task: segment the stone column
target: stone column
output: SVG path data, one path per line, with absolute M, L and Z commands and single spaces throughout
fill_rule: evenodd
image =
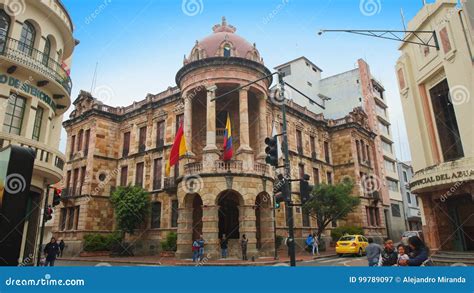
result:
M 266 157 L 265 149 L 266 147 L 264 140 L 269 134 L 268 135 L 268 130 L 266 117 L 267 113 L 267 104 L 266 97 L 265 95 L 261 95 L 259 99 L 259 144 L 260 148 L 259 152 L 258 159 L 264 161 Z
M 213 206 L 203 206 L 203 215 L 202 219 L 203 225 L 202 231 L 205 242 L 205 253 L 204 257 L 209 257 L 213 259 L 219 258 L 220 252 L 219 240 L 218 235 L 219 230 L 218 226 L 219 220 L 218 213 L 219 207 L 215 205 Z
M 193 229 L 193 208 L 178 208 L 178 227 L 177 232 L 178 236 L 177 243 L 177 247 L 176 258 L 180 259 L 192 257 L 192 252 L 190 248 L 192 244 L 193 239 L 192 238 L 193 232 L 192 227 Z
M 184 133 L 187 144 L 187 145 L 188 150 L 186 155 L 189 159 L 195 156 L 192 150 L 193 143 L 192 130 L 192 99 L 188 97 L 184 96 Z
M 255 205 L 246 205 L 242 206 L 239 206 L 239 221 L 241 224 L 240 229 L 240 240 L 245 233 L 248 240 L 247 255 L 250 260 L 253 256 L 258 257 L 258 252 L 256 246 L 257 242 L 256 235 L 256 224 Z
M 249 131 L 249 124 L 248 101 L 248 89 L 241 89 L 239 92 L 239 105 L 240 119 L 239 124 L 240 131 L 239 136 L 240 145 L 237 151 L 237 159 L 243 161 L 243 172 L 253 170 L 253 151 L 250 146 Z
M 216 102 L 211 99 L 215 98 L 215 92 L 217 87 L 214 85 L 207 88 L 207 100 L 206 135 L 206 145 L 203 150 L 203 169 L 208 172 L 214 170 L 214 162 L 219 159 L 219 151 L 216 145 Z
M 261 237 L 260 241 L 261 245 L 259 253 L 259 256 L 272 256 L 274 252 L 275 243 L 274 234 L 274 222 L 271 207 L 266 208 L 260 207 L 260 237 Z

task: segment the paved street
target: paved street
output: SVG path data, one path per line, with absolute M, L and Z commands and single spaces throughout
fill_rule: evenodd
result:
M 348 267 L 357 266 L 367 266 L 367 261 L 365 256 L 363 257 L 345 256 L 341 257 L 333 256 L 329 256 L 331 257 L 326 257 L 314 260 L 306 261 L 301 262 L 297 263 L 297 266 L 302 266 L 306 267 L 313 266 L 350 266 Z

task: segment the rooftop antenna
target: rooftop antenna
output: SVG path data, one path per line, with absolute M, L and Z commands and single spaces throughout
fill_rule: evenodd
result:
M 91 86 L 90 93 L 92 94 L 95 89 L 97 81 L 97 76 L 98 66 L 98 62 L 96 62 L 96 64 L 93 77 Z

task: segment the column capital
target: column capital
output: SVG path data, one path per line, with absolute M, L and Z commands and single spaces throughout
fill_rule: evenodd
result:
M 206 90 L 209 92 L 215 92 L 217 90 L 217 86 L 216 85 L 213 85 L 206 87 Z

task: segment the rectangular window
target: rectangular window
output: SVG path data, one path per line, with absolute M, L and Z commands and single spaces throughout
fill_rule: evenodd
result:
M 419 206 L 419 201 L 418 196 L 415 195 L 416 205 Z
M 79 171 L 79 169 L 74 169 L 73 172 L 73 181 L 72 185 L 73 193 L 72 195 L 77 195 L 75 194 L 77 191 L 77 186 Z
M 369 145 L 366 145 L 367 161 L 367 163 L 370 167 L 371 165 L 371 160 L 370 153 L 370 149 Z
M 302 215 L 302 221 L 303 227 L 309 227 L 311 226 L 310 221 L 310 217 L 309 213 L 303 210 Z
M 86 156 L 88 155 L 90 139 L 90 129 L 88 129 L 87 131 L 86 129 L 85 136 L 85 140 L 84 151 L 84 155 Z
M 379 210 L 378 208 L 372 207 L 366 207 L 367 221 L 369 226 L 376 227 L 380 226 Z
M 296 130 L 297 148 L 297 150 L 298 154 L 302 155 L 303 153 L 303 145 L 302 132 L 300 130 Z
M 327 172 L 327 183 L 331 185 L 332 184 L 333 184 L 332 172 Z
M 154 190 L 158 190 L 162 188 L 162 159 L 160 158 L 154 160 L 154 167 L 153 171 L 154 175 L 153 182 L 153 188 Z
M 312 159 L 316 159 L 317 157 L 316 151 L 316 147 L 315 138 L 312 136 L 310 136 L 310 141 L 311 155 Z
M 408 183 L 408 179 L 407 172 L 405 171 L 403 171 L 403 174 L 404 182 Z
M 75 140 L 76 136 L 74 134 L 71 138 L 71 143 L 70 158 L 71 160 L 74 156 L 75 150 Z
M 283 75 L 283 77 L 291 75 L 291 65 L 286 65 L 288 66 L 282 67 L 280 70 L 279 68 L 279 72 Z
M 69 189 L 70 185 L 71 175 L 71 171 L 69 170 L 67 171 L 66 182 L 66 189 Z
M 408 192 L 406 192 L 407 201 L 410 205 L 412 203 L 411 198 L 411 194 Z
M 75 215 L 73 229 L 76 230 L 78 229 L 79 219 L 80 206 L 76 206 L 75 209 Z
M 124 187 L 127 186 L 128 172 L 128 166 L 123 166 L 121 169 L 120 182 L 120 186 Z
M 386 135 L 390 135 L 390 129 L 389 125 L 387 125 L 379 120 L 378 123 L 379 129 L 382 133 Z
M 384 162 L 385 168 L 386 170 L 392 172 L 396 172 L 395 162 L 385 159 L 384 158 Z
M 178 200 L 172 200 L 171 205 L 172 203 L 171 218 L 171 227 L 174 228 L 178 227 L 178 212 L 179 212 L 178 208 L 179 208 L 178 204 Z
M 130 147 L 130 132 L 125 132 L 123 138 L 123 152 L 122 156 L 125 157 L 127 157 L 129 153 Z
M 154 202 L 152 203 L 151 220 L 151 228 L 154 229 L 160 228 L 161 224 L 161 202 Z
M 179 114 L 181 115 L 177 115 L 176 118 L 176 127 L 175 132 L 176 134 L 179 129 L 179 127 L 180 127 L 184 120 L 184 114 Z
M 393 154 L 393 149 L 392 144 L 387 142 L 383 140 L 382 141 L 382 146 L 383 150 L 384 150 L 388 153 Z
M 360 144 L 359 140 L 356 140 L 356 146 L 357 156 L 357 160 L 359 164 L 361 163 L 360 148 Z
M 165 121 L 159 121 L 157 125 L 157 148 L 162 147 L 164 146 L 164 142 L 165 128 Z
M 85 180 L 86 171 L 86 167 L 84 166 L 85 167 L 81 167 L 81 173 L 79 186 L 80 190 L 79 191 L 79 195 L 83 194 L 82 193 L 82 188 L 84 184 Z
M 387 179 L 387 184 L 390 191 L 399 192 L 398 181 L 390 179 Z
M 80 151 L 82 150 L 83 142 L 83 130 L 81 129 L 78 134 L 78 141 L 77 150 Z
M 61 208 L 60 217 L 60 231 L 64 231 L 66 229 L 67 213 L 67 208 Z
M 146 127 L 141 127 L 139 130 L 139 152 L 144 152 L 146 149 L 146 137 L 147 127 L 145 126 Z
M 39 141 L 40 137 L 41 130 L 43 117 L 44 110 L 40 107 L 38 107 L 36 111 L 33 129 L 32 139 L 38 141 Z
M 74 227 L 75 212 L 75 208 L 73 206 L 72 208 L 68 208 L 67 226 L 67 230 L 72 230 Z
M 400 205 L 398 204 L 391 204 L 391 208 L 392 216 L 395 217 L 401 217 Z
M 328 163 L 330 163 L 330 157 L 329 148 L 329 144 L 328 142 L 324 142 L 324 147 L 325 157 L 325 161 Z
M 316 184 L 320 184 L 319 175 L 319 169 L 317 168 L 313 168 L 313 182 L 316 186 Z
M 12 94 L 8 100 L 8 104 L 5 113 L 5 117 L 3 127 L 3 131 L 13 134 L 18 135 L 22 134 L 21 133 L 23 120 L 25 111 L 26 103 L 26 99 L 22 97 Z
M 303 164 L 299 164 L 299 177 L 301 180 L 304 176 L 305 172 L 304 168 L 306 166 Z
M 144 167 L 144 163 L 142 162 L 143 163 L 138 163 L 136 166 L 136 172 L 135 181 L 135 185 L 138 186 L 143 187 L 143 177 Z

